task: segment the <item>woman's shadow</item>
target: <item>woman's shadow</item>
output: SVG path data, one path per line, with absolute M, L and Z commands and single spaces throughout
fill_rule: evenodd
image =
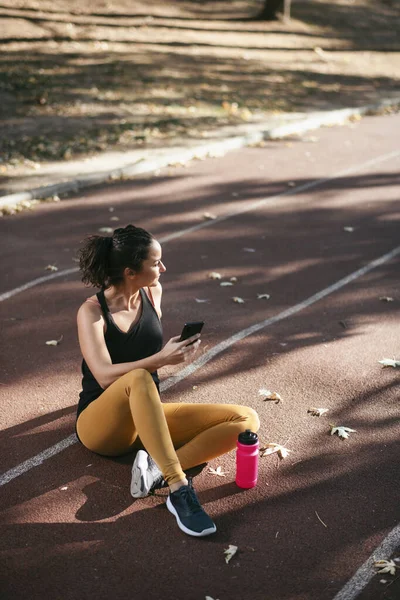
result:
M 92 465 L 91 476 L 101 472 L 101 478 L 86 485 L 81 491 L 87 496 L 84 504 L 78 509 L 75 516 L 78 521 L 87 522 L 94 522 L 118 516 L 130 507 L 135 500 L 130 493 L 130 481 L 131 467 L 137 452 L 135 451 L 120 457 L 102 457 L 91 454 Z M 199 498 L 202 503 L 206 503 L 239 493 L 241 490 L 232 482 L 199 493 Z M 205 477 L 207 470 L 207 465 L 202 469 L 195 467 L 186 471 L 188 477 Z M 166 500 L 168 492 L 168 486 L 155 491 L 152 495 Z

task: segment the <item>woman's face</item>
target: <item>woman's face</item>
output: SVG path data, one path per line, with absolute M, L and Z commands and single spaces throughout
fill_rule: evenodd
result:
M 154 239 L 149 249 L 148 258 L 143 261 L 141 271 L 135 275 L 135 281 L 142 287 L 154 286 L 157 285 L 160 275 L 166 271 L 166 267 L 161 260 L 162 254 L 161 245 Z

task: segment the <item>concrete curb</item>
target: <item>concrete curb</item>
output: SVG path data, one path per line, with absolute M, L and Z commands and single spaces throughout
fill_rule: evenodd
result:
M 356 108 L 349 108 L 315 113 L 303 119 L 273 127 L 264 123 L 249 125 L 250 132 L 240 135 L 227 137 L 223 140 L 200 144 L 190 148 L 171 149 L 167 156 L 163 155 L 152 159 L 144 159 L 128 165 L 83 176 L 70 180 L 0 197 L 0 209 L 7 208 L 11 209 L 20 203 L 43 199 L 53 196 L 65 195 L 77 192 L 82 189 L 114 179 L 117 180 L 122 177 L 133 177 L 160 169 L 179 162 L 186 162 L 195 158 L 200 158 L 221 156 L 230 151 L 261 142 L 267 139 L 280 139 L 290 135 L 296 135 L 324 126 L 339 125 L 356 116 L 361 116 L 400 104 L 400 96 L 389 99 L 383 99 L 377 103 Z

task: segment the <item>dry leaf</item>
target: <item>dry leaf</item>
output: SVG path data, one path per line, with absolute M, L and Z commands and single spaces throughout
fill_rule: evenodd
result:
M 217 469 L 212 469 L 214 468 L 210 467 L 208 472 L 211 474 L 219 476 L 224 477 L 226 476 L 225 472 L 222 471 L 222 467 L 220 466 L 218 466 Z
M 203 218 L 206 220 L 215 220 L 217 218 L 216 215 L 215 215 L 211 213 L 207 212 L 203 214 Z
M 379 300 L 387 302 L 393 302 L 394 300 L 394 298 L 393 297 L 383 296 L 379 298 Z
M 345 226 L 343 229 L 344 231 L 349 232 L 354 232 L 354 229 L 356 228 L 349 226 Z
M 374 567 L 378 569 L 378 573 L 390 573 L 391 575 L 395 575 L 396 568 L 399 568 L 394 562 L 393 560 L 383 560 L 383 559 L 374 562 Z
M 230 278 L 230 282 L 235 283 L 238 281 L 238 278 L 234 276 Z
M 236 553 L 238 549 L 238 547 L 233 545 L 229 545 L 228 549 L 226 549 L 224 550 L 225 558 L 226 563 L 228 564 L 231 559 Z
M 400 361 L 398 360 L 392 359 L 388 359 L 386 358 L 378 362 L 383 365 L 383 368 L 387 367 L 391 367 L 395 368 L 400 367 Z
M 46 341 L 46 345 L 52 346 L 56 346 L 62 342 L 63 337 L 61 334 L 61 337 L 57 340 L 52 340 Z
M 331 429 L 331 436 L 335 433 L 337 433 L 339 437 L 343 439 L 347 439 L 349 437 L 349 433 L 356 432 L 356 430 L 354 430 L 348 427 L 342 426 L 340 426 L 330 425 Z
M 113 233 L 113 229 L 109 227 L 102 227 L 98 229 L 99 232 L 104 233 Z
M 211 279 L 216 280 L 220 280 L 222 276 L 221 275 L 220 273 L 216 272 L 212 272 L 207 276 Z
M 259 395 L 263 397 L 264 401 L 275 401 L 275 403 L 279 403 L 282 399 L 278 393 L 277 392 L 273 392 L 267 389 L 261 388 L 263 389 L 259 389 Z
M 328 59 L 323 49 L 319 47 L 314 47 L 313 49 L 314 51 L 323 61 L 328 62 L 329 62 L 329 57 Z
M 230 282 L 226 281 L 225 282 L 221 282 L 220 285 L 222 287 L 233 286 L 233 283 L 229 281 Z
M 288 449 L 279 444 L 273 443 L 269 443 L 264 447 L 260 448 L 260 452 L 261 452 L 260 456 L 262 457 L 270 454 L 277 453 L 278 453 L 279 457 L 282 459 L 286 458 L 291 450 Z
M 266 300 L 270 299 L 270 295 L 268 294 L 257 294 L 257 299 L 268 299 Z
M 68 486 L 64 486 L 59 489 L 62 491 L 64 491 L 68 489 Z
M 47 265 L 45 268 L 45 270 L 51 271 L 53 272 L 58 271 L 58 267 L 57 267 L 53 265 Z
M 203 299 L 195 298 L 195 301 L 198 303 L 206 303 L 210 301 L 207 299 Z
M 241 297 L 232 297 L 233 301 L 237 303 L 241 304 L 245 302 Z
M 243 251 L 252 253 L 256 252 L 256 249 L 252 248 L 243 248 Z
M 318 408 L 310 407 L 307 412 L 312 414 L 313 416 L 317 416 L 319 417 L 323 415 L 330 410 L 326 408 Z

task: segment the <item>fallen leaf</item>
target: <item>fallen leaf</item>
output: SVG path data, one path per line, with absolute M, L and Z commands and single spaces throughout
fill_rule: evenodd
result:
M 355 228 L 350 226 L 347 226 L 343 227 L 343 230 L 347 232 L 354 232 L 354 230 Z
M 216 280 L 220 280 L 222 276 L 221 275 L 220 273 L 216 272 L 212 272 L 207 276 L 211 279 Z
M 306 411 L 314 416 L 318 416 L 319 417 L 323 415 L 330 410 L 326 408 L 319 408 L 311 407 Z
M 198 303 L 206 303 L 210 301 L 207 299 L 203 299 L 195 298 L 195 301 Z
M 343 439 L 347 439 L 349 437 L 349 433 L 356 432 L 356 430 L 354 430 L 348 427 L 342 426 L 340 426 L 330 425 L 331 429 L 331 435 L 337 433 L 339 437 Z
M 46 345 L 52 346 L 56 346 L 60 344 L 63 338 L 62 334 L 61 337 L 57 340 L 52 340 L 46 341 Z
M 214 468 L 210 467 L 208 472 L 211 474 L 223 477 L 227 476 L 226 475 L 222 470 L 222 467 L 220 466 L 218 466 L 217 469 L 212 469 Z
M 238 549 L 238 547 L 233 545 L 229 545 L 228 549 L 226 549 L 224 550 L 225 558 L 226 563 L 228 564 L 231 559 L 236 553 Z
M 323 61 L 328 62 L 329 62 L 329 57 L 328 59 L 323 49 L 319 47 L 314 47 L 314 51 Z
M 382 559 L 374 562 L 374 567 L 378 569 L 378 573 L 390 573 L 391 575 L 395 575 L 396 568 L 398 568 L 396 564 L 395 564 L 393 560 L 386 560 Z
M 245 302 L 241 297 L 232 297 L 233 301 L 237 303 L 241 304 Z
M 393 302 L 394 300 L 394 298 L 393 297 L 383 296 L 384 297 L 380 297 L 379 300 L 387 302 Z
M 264 401 L 275 401 L 275 403 L 279 403 L 282 399 L 278 393 L 277 392 L 273 392 L 267 389 L 261 388 L 263 389 L 259 389 L 259 395 L 263 397 Z
M 268 294 L 257 294 L 257 299 L 268 299 L 266 300 L 270 299 L 270 295 Z
M 256 252 L 256 249 L 252 248 L 246 248 L 248 247 L 244 248 L 243 247 L 243 251 L 252 253 Z
M 400 367 L 400 360 L 390 359 L 384 358 L 383 360 L 379 361 L 378 362 L 383 365 L 383 368 L 387 367 L 391 367 L 395 368 Z
M 216 215 L 215 215 L 211 213 L 207 212 L 203 214 L 203 218 L 207 220 L 215 220 L 217 218 Z
M 229 281 L 230 282 L 226 281 L 225 282 L 221 282 L 220 285 L 222 287 L 233 286 L 233 283 Z
M 50 264 L 45 267 L 45 270 L 51 271 L 53 272 L 58 271 L 58 267 L 54 266 L 56 265 L 50 265 Z
M 260 452 L 261 452 L 260 456 L 262 457 L 270 454 L 277 453 L 280 457 L 282 459 L 286 458 L 291 450 L 290 450 L 279 444 L 273 443 L 269 443 L 264 447 L 260 448 Z
M 104 233 L 113 233 L 113 229 L 109 227 L 102 227 L 98 229 L 99 232 Z

